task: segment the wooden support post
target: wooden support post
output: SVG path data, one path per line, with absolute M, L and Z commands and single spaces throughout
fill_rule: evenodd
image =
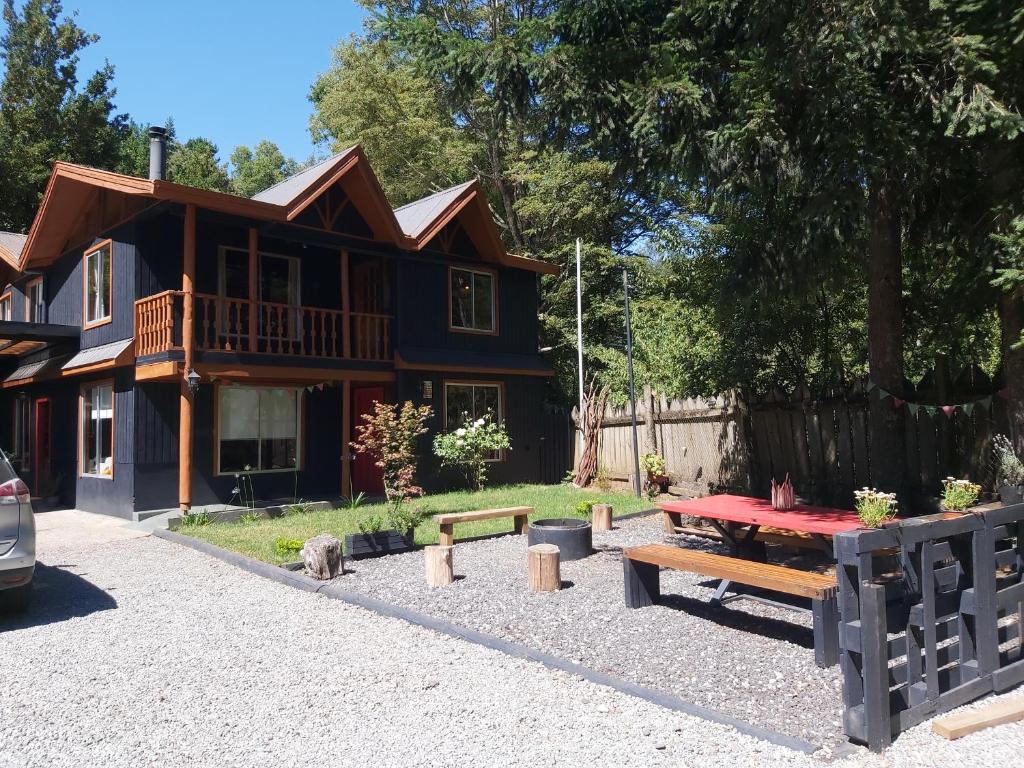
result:
M 892 729 L 889 690 L 888 645 L 884 585 L 862 581 L 860 591 L 861 599 L 862 667 L 864 691 L 864 706 L 865 740 L 872 751 L 880 752 L 890 745 L 892 740 Z
M 454 524 L 450 523 L 443 523 L 439 525 L 439 544 L 442 546 L 450 547 L 454 546 Z
M 681 525 L 681 514 L 662 510 L 662 518 L 664 531 L 665 535 L 671 536 L 677 534 L 676 527 Z
M 425 547 L 425 574 L 428 585 L 432 587 L 443 587 L 451 584 L 454 580 L 453 563 L 454 546 L 430 545 Z
M 815 659 L 817 666 L 821 668 L 826 668 L 836 665 L 839 660 L 839 617 L 836 596 L 823 600 L 812 599 L 813 632 Z
M 257 316 L 259 311 L 258 278 L 258 230 L 254 227 L 250 227 L 248 231 L 248 290 L 249 298 L 248 321 L 248 348 L 250 352 L 256 352 L 258 332 Z
M 612 522 L 613 506 L 606 504 L 595 504 L 592 508 L 592 531 L 608 531 L 612 530 Z
M 531 592 L 557 591 L 561 588 L 560 567 L 560 552 L 558 546 L 551 544 L 536 544 L 528 548 L 528 585 Z
M 341 496 L 351 498 L 353 494 L 351 474 L 352 470 L 352 450 L 350 444 L 353 438 L 352 413 L 351 382 L 347 379 L 342 382 L 342 449 Z
M 351 358 L 351 327 L 350 304 L 350 275 L 349 254 L 347 250 L 341 250 L 341 300 L 343 324 L 342 333 L 343 357 L 347 359 Z
M 514 523 L 514 533 L 521 535 L 528 535 L 529 531 L 529 520 L 527 515 L 517 515 L 513 517 Z
M 179 446 L 179 506 L 184 511 L 191 509 L 193 434 L 193 416 L 194 396 L 185 379 L 193 369 L 194 355 L 194 311 L 196 256 L 196 205 L 188 204 L 185 209 L 182 288 L 183 298 L 182 339 L 184 358 L 184 368 L 180 381 Z
M 624 588 L 625 605 L 629 608 L 639 608 L 653 605 L 658 602 L 660 595 L 660 574 L 659 567 L 652 564 L 633 561 L 623 554 Z

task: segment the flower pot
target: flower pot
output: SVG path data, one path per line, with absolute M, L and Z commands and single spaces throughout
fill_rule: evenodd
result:
M 1021 486 L 1002 486 L 999 490 L 999 494 L 1000 500 L 1003 506 L 1007 506 L 1022 503 L 1024 500 L 1024 494 Z
M 404 535 L 393 529 L 389 529 L 370 534 L 357 533 L 345 535 L 345 553 L 354 560 L 377 557 L 411 551 L 414 547 L 414 535 L 412 531 Z

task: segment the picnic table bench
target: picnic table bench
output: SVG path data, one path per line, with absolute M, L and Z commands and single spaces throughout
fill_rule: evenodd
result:
M 660 568 L 668 568 L 717 578 L 722 581 L 712 601 L 719 603 L 732 582 L 798 597 L 811 599 L 815 660 L 819 667 L 828 667 L 838 663 L 838 630 L 837 583 L 834 577 L 781 566 L 661 544 L 650 544 L 624 549 L 623 558 L 625 603 L 628 608 L 640 608 L 657 603 L 660 598 Z
M 444 546 L 454 546 L 454 525 L 457 523 L 509 517 L 513 517 L 513 532 L 519 534 L 528 534 L 528 516 L 534 512 L 534 507 L 510 507 L 485 510 L 481 510 L 453 513 L 444 513 L 432 516 L 439 526 L 439 545 Z

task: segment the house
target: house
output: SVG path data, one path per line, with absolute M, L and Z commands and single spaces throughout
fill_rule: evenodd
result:
M 150 178 L 144 179 L 57 162 L 28 235 L 0 234 L 0 362 L 0 438 L 34 492 L 83 509 L 137 519 L 155 510 L 231 502 L 241 473 L 249 474 L 258 499 L 328 499 L 381 491 L 380 475 L 372 460 L 349 449 L 356 423 L 377 401 L 426 403 L 434 408 L 432 433 L 490 410 L 507 425 L 514 449 L 495 459 L 495 481 L 536 481 L 545 378 L 552 373 L 538 353 L 538 277 L 556 267 L 506 253 L 479 185 L 472 181 L 392 210 L 359 146 L 352 147 L 249 199 L 171 183 L 164 179 L 164 133 L 152 128 Z M 430 488 L 446 481 L 427 459 L 420 478 Z

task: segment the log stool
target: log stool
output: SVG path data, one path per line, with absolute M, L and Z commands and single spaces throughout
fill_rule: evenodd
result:
M 612 530 L 612 522 L 613 506 L 606 504 L 595 504 L 592 508 L 592 531 L 608 531 Z
M 429 545 L 424 548 L 426 582 L 432 587 L 440 587 L 449 585 L 454 581 L 453 566 L 453 546 L 435 545 Z
M 561 588 L 560 569 L 560 554 L 559 549 L 556 545 L 543 543 L 533 545 L 528 548 L 528 585 L 531 592 L 557 591 Z
M 344 574 L 342 546 L 340 541 L 334 536 L 327 534 L 320 534 L 306 541 L 300 553 L 307 573 L 313 578 L 320 580 L 329 580 L 335 578 L 339 573 Z

